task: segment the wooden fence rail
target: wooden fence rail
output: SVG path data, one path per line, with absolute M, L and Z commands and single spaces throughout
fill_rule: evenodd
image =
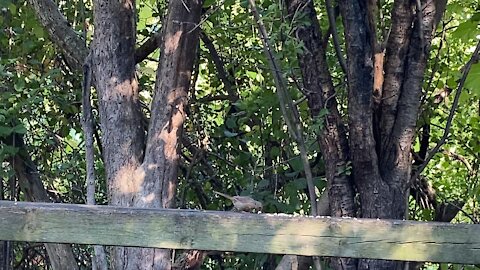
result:
M 334 256 L 414 261 L 446 262 L 476 264 L 480 263 L 480 225 L 414 222 L 410 221 L 328 218 L 279 215 L 187 210 L 126 208 L 107 206 L 98 206 L 0 201 L 0 240 L 111 245 L 126 246 L 208 250 L 325 256 Z

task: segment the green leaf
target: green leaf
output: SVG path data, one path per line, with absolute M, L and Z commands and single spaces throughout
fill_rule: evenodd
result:
M 478 21 L 476 21 L 472 18 L 474 18 L 473 16 L 471 19 L 464 22 L 459 25 L 456 30 L 452 33 L 452 37 L 456 39 L 459 39 L 465 42 L 471 39 L 475 39 L 475 38 L 479 33 L 478 25 Z
M 16 4 L 10 3 L 8 6 L 8 8 L 10 12 L 13 16 L 17 15 L 17 9 L 15 5 Z
M 215 3 L 215 0 L 205 0 L 203 4 L 203 8 L 207 8 L 211 6 Z
M 44 37 L 44 31 L 42 27 L 38 25 L 39 26 L 34 26 L 32 29 L 33 34 L 39 39 Z
M 280 154 L 281 152 L 279 147 L 272 147 L 270 150 L 270 156 L 271 158 L 275 158 L 279 156 L 280 156 Z
M 255 80 L 257 76 L 257 73 L 252 71 L 247 71 L 246 74 L 250 79 Z
M 18 147 L 15 147 L 3 144 L 0 148 L 0 157 L 2 157 L 2 159 L 9 156 L 12 156 L 18 153 L 19 149 Z
M 25 134 L 27 131 L 27 129 L 21 124 L 17 125 L 11 130 L 15 133 L 21 134 Z
M 479 96 L 480 96 L 480 63 L 479 63 L 472 65 L 472 66 L 465 82 L 465 88 L 471 89 L 474 95 Z
M 300 158 L 301 157 L 297 157 L 293 159 L 289 162 L 292 167 L 294 171 L 298 172 L 303 171 L 303 164 Z
M 5 137 L 9 135 L 13 132 L 13 128 L 5 126 L 0 126 L 0 137 Z
M 257 184 L 257 188 L 259 188 L 259 189 L 267 187 L 269 185 L 269 181 L 265 179 L 263 179 Z

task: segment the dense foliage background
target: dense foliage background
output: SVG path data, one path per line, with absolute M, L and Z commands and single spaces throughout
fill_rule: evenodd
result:
M 264 212 L 308 214 L 309 208 L 307 186 L 298 150 L 291 141 L 282 118 L 273 80 L 246 1 L 236 0 L 217 1 L 205 0 L 205 12 L 201 26 L 201 43 L 189 98 L 188 116 L 183 142 L 177 205 L 181 208 L 228 210 L 232 207 L 231 203 L 214 195 L 213 190 L 231 194 L 251 195 L 265 204 Z M 84 203 L 86 195 L 84 139 L 81 124 L 81 76 L 66 64 L 65 58 L 49 39 L 26 0 L 0 0 L 0 120 L 1 200 L 26 200 L 15 170 L 13 157 L 19 153 L 30 156 L 51 199 L 56 202 Z M 431 161 L 422 176 L 429 185 L 411 197 L 410 219 L 432 221 L 436 204 L 461 209 L 452 222 L 480 223 L 480 63 L 475 63 L 470 72 L 446 143 Z M 433 41 L 423 90 L 425 94 L 418 123 L 418 138 L 414 150 L 416 154 L 427 150 L 421 148 L 421 141 L 427 133 L 429 150 L 441 139 L 462 69 L 469 58 L 480 35 L 480 6 L 476 0 L 463 1 L 449 1 L 446 12 Z M 291 37 L 292 29 L 281 1 L 263 0 L 258 5 L 281 64 L 281 72 L 288 81 L 288 88 L 301 113 L 310 160 L 316 186 L 321 194 L 325 187 L 323 162 L 318 149 L 315 132 L 322 127 L 327 110 L 314 120 L 310 119 L 304 95 L 296 54 L 304 48 Z M 207 257 L 204 269 L 265 269 L 281 260 L 279 255 L 217 253 Z M 14 254 L 10 261 L 14 269 L 48 269 L 48 259 L 42 245 L 3 242 L 3 254 Z M 163 0 L 138 0 L 137 41 L 138 45 L 160 30 L 166 6 Z M 91 1 L 65 0 L 56 3 L 74 29 L 90 43 L 93 34 Z M 141 84 L 141 100 L 148 105 L 151 100 L 159 50 L 137 65 L 137 75 Z M 341 114 L 345 116 L 347 103 L 345 77 L 330 40 L 325 40 Z M 99 143 L 100 129 L 96 122 L 96 166 L 99 189 L 96 195 L 98 204 L 106 204 L 106 192 Z M 86 268 L 90 267 L 90 247 L 78 246 L 74 249 L 79 263 Z M 381 1 L 384 29 L 379 29 L 381 35 L 388 35 L 390 1 Z M 323 1 L 315 1 L 321 27 L 325 33 L 329 26 Z M 1 138 L 23 137 L 23 144 L 8 144 Z M 474 269 L 470 267 L 449 266 L 449 269 Z M 340 17 L 337 22 L 339 33 L 343 32 Z M 148 118 L 150 110 L 146 104 L 143 108 Z M 438 265 L 426 265 L 427 269 L 437 269 Z M 98 114 L 93 100 L 94 114 Z

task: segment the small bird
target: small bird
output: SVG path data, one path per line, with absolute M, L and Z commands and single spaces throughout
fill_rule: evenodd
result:
M 240 211 L 244 211 L 249 212 L 252 210 L 259 211 L 262 209 L 263 205 L 261 202 L 257 201 L 250 197 L 246 196 L 233 196 L 233 197 L 220 192 L 214 191 L 213 192 L 228 199 L 232 201 L 235 210 Z

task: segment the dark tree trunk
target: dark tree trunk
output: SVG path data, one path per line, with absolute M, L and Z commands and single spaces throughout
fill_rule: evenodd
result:
M 305 48 L 303 53 L 298 55 L 303 78 L 303 83 L 307 93 L 308 103 L 312 117 L 316 119 L 323 108 L 329 109 L 326 118 L 326 124 L 319 133 L 318 140 L 325 164 L 330 210 L 332 216 L 355 216 L 354 197 L 354 191 L 350 176 L 346 173 L 338 173 L 346 171 L 349 151 L 345 129 L 339 112 L 337 108 L 337 102 L 331 76 L 327 64 L 325 51 L 322 44 L 322 36 L 313 3 L 307 0 L 288 0 L 287 5 L 290 19 L 302 21 L 306 19 L 311 23 L 307 26 L 299 25 L 294 35 L 299 38 Z M 337 269 L 356 269 L 356 259 L 343 258 L 332 260 Z
M 312 1 L 302 0 L 287 0 L 290 19 L 295 20 L 304 15 L 301 21 L 309 21 L 308 25 L 299 25 L 294 35 L 304 44 L 304 52 L 298 56 L 312 116 L 315 117 L 322 108 L 328 108 L 326 124 L 318 139 L 325 162 L 332 215 L 339 216 L 354 216 L 353 189 L 349 176 L 337 173 L 351 161 L 353 171 L 353 179 L 360 197 L 360 217 L 400 219 L 405 219 L 412 160 L 410 154 L 420 102 L 422 82 L 434 25 L 441 15 L 435 12 L 435 2 L 422 1 L 421 14 L 415 14 L 415 2 L 402 0 L 395 1 L 393 6 L 391 32 L 386 45 L 386 53 L 384 58 L 375 34 L 374 1 L 339 1 L 344 26 L 347 57 L 348 101 L 348 142 L 338 110 L 331 78 L 326 61 L 325 52 L 321 44 L 322 38 Z M 377 260 L 348 260 L 333 260 L 334 269 L 400 269 L 404 263 Z M 374 75 L 380 75 L 384 70 L 384 78 L 374 79 Z M 374 103 L 373 92 L 377 95 Z

